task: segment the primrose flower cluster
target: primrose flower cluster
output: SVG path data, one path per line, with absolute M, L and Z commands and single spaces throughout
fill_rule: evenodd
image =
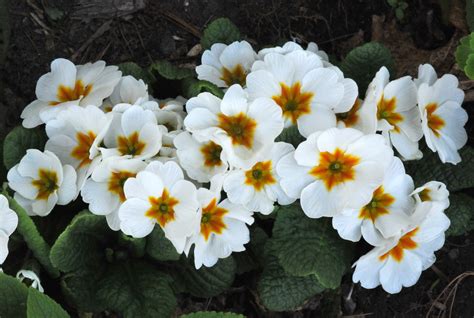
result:
M 244 250 L 250 239 L 248 226 L 254 222 L 254 213 L 271 214 L 276 205 L 300 204 L 303 211 L 309 218 L 331 217 L 334 228 L 342 239 L 356 242 L 362 238 L 375 248 L 356 262 L 353 280 L 368 289 L 381 285 L 387 292 L 395 293 L 416 283 L 422 271 L 435 262 L 434 252 L 442 247 L 450 222 L 443 211 L 450 205 L 445 184 L 433 181 L 416 188 L 411 177 L 406 174 L 402 160 L 420 159 L 419 140 L 424 137 L 429 149 L 438 153 L 441 161 L 454 164 L 460 162 L 458 151 L 468 140 L 464 127 L 468 116 L 461 106 L 464 96 L 454 75 L 444 75 L 439 79 L 431 65 L 420 65 L 418 79 L 407 76 L 390 82 L 388 70 L 382 66 L 370 85 L 363 100 L 354 81 L 344 76 L 340 69 L 329 62 L 327 54 L 311 42 L 306 49 L 293 42 L 255 52 L 249 43 L 243 41 L 230 44 L 215 44 L 202 54 L 202 63 L 196 69 L 198 78 L 213 83 L 225 91 L 222 99 L 206 91 L 188 100 L 182 98 L 158 100 L 149 95 L 147 85 L 141 80 L 122 75 L 116 66 L 108 66 L 102 61 L 80 65 L 61 58 L 52 62 L 51 71 L 40 78 L 36 88 L 37 99 L 27 106 L 21 115 L 24 127 L 29 128 L 44 124 L 48 139 L 44 151 L 32 149 L 8 173 L 9 187 L 15 191 L 14 198 L 32 215 L 47 216 L 56 204 L 65 205 L 80 196 L 92 213 L 105 216 L 111 229 L 137 238 L 146 237 L 158 225 L 179 253 L 194 254 L 195 267 L 212 266 L 220 259 Z M 0 197 L 1 218 L 9 218 L 2 232 L 1 251 L 5 257 L 5 242 L 16 225 L 16 220 Z M 276 140 L 283 130 L 294 125 L 305 140 L 297 146 Z

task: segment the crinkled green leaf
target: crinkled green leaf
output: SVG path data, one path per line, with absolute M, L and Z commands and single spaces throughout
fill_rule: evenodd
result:
M 10 318 L 9 317 L 15 318 L 19 318 L 26 317 L 26 305 L 28 293 L 28 288 L 17 279 L 0 272 L 0 317 Z
M 229 44 L 235 41 L 239 41 L 241 37 L 239 29 L 227 18 L 218 18 L 209 24 L 204 31 L 201 40 L 201 44 L 204 49 L 208 49 L 215 43 L 220 43 Z
M 147 243 L 145 238 L 134 238 L 125 234 L 121 233 L 118 238 L 118 242 L 119 246 L 120 246 L 126 250 L 126 256 L 130 255 L 133 257 L 140 258 L 144 256 L 145 255 L 145 251 L 146 245 Z
M 164 235 L 164 233 L 160 226 L 156 226 L 152 232 L 146 239 L 146 252 L 149 256 L 158 261 L 174 261 L 180 259 L 180 254 L 177 253 L 176 249 L 171 242 Z
M 350 51 L 341 64 L 340 67 L 346 77 L 351 78 L 356 81 L 359 88 L 359 93 L 363 94 L 374 77 L 376 73 L 382 66 L 386 66 L 390 73 L 394 74 L 394 62 L 391 55 L 390 50 L 380 43 L 374 42 L 369 42 Z
M 264 258 L 263 259 L 264 246 L 268 239 L 268 235 L 261 228 L 257 226 L 250 227 L 250 243 L 246 246 L 246 250 L 242 252 L 234 253 L 233 257 L 236 263 L 236 273 L 240 274 L 251 271 L 263 266 Z
M 319 283 L 326 288 L 335 288 L 339 286 L 342 276 L 349 267 L 353 256 L 352 251 L 354 246 L 349 242 L 345 241 L 340 238 L 335 230 L 332 228 L 330 219 L 310 219 L 303 212 L 298 203 L 283 208 L 278 211 L 276 220 L 274 225 L 272 238 L 275 242 L 277 255 L 281 265 L 288 274 L 296 276 L 300 276 L 315 275 Z
M 235 260 L 231 256 L 225 259 L 221 259 L 212 267 L 207 267 L 203 266 L 197 271 L 194 266 L 194 261 L 192 257 L 186 258 L 181 256 L 181 261 L 176 264 L 176 272 L 173 273 L 176 281 L 184 286 L 186 292 L 198 297 L 213 297 L 227 290 L 233 283 L 236 270 Z
M 61 285 L 62 291 L 69 303 L 79 310 L 86 312 L 100 312 L 106 310 L 105 304 L 99 301 L 96 296 L 97 291 L 99 287 L 98 283 L 104 271 L 95 271 L 94 269 L 90 269 L 66 274 L 61 278 Z
M 464 67 L 464 71 L 467 76 L 471 79 L 474 79 L 474 54 L 470 54 L 466 62 L 466 66 Z
M 446 233 L 447 236 L 456 236 L 465 234 L 470 231 L 474 229 L 474 198 L 466 194 L 462 193 L 455 193 L 450 195 L 450 205 L 446 211 L 446 213 L 452 223 Z
M 53 278 L 59 276 L 59 273 L 50 260 L 50 247 L 38 231 L 36 226 L 32 219 L 18 203 L 4 191 L 3 193 L 8 200 L 10 208 L 16 212 L 18 216 L 18 222 L 17 231 L 21 234 L 27 245 L 35 257 Z
M 67 312 L 62 309 L 60 305 L 46 295 L 31 287 L 28 289 L 27 304 L 27 318 L 65 318 L 70 317 Z
M 443 164 L 440 160 L 438 154 L 433 152 L 428 147 L 422 147 L 423 155 L 422 160 L 410 161 L 405 162 L 405 167 L 407 172 L 413 179 L 416 186 L 421 186 L 427 182 L 434 180 L 445 183 L 449 191 L 456 191 L 467 188 L 474 187 L 474 147 L 466 146 L 459 151 L 462 161 L 456 165 L 448 164 L 449 163 Z
M 11 30 L 10 25 L 9 13 L 7 4 L 7 0 L 0 0 L 0 64 L 3 64 L 4 60 L 5 60 L 9 43 L 10 35 Z
M 149 71 L 153 74 L 158 74 L 162 77 L 169 80 L 180 80 L 189 77 L 195 76 L 195 72 L 191 69 L 178 67 L 165 60 L 161 60 L 155 62 L 149 66 Z
M 276 138 L 276 142 L 281 141 L 286 142 L 291 144 L 296 148 L 299 144 L 305 140 L 305 138 L 300 134 L 296 125 L 294 125 L 287 128 L 283 129 L 282 133 Z
M 146 84 L 150 85 L 154 81 L 153 77 L 148 70 L 144 69 L 137 64 L 133 62 L 126 62 L 118 65 L 120 71 L 122 71 L 122 76 L 130 75 L 137 79 L 139 79 L 143 80 Z
M 70 272 L 93 269 L 99 273 L 105 265 L 105 249 L 115 233 L 108 228 L 105 218 L 103 217 L 84 212 L 74 218 L 71 223 L 57 239 L 51 250 L 51 261 L 57 268 L 63 272 Z
M 463 37 L 460 41 L 460 43 L 456 50 L 455 55 L 456 61 L 458 65 L 461 69 L 464 69 L 466 65 L 468 58 L 471 53 L 473 53 L 473 49 L 471 49 L 470 43 L 471 35 L 470 35 Z
M 190 98 L 196 96 L 200 93 L 204 92 L 208 92 L 220 98 L 221 98 L 225 95 L 222 90 L 214 84 L 204 80 L 197 80 L 194 78 L 185 78 L 182 83 L 182 89 L 184 97 Z
M 21 126 L 18 126 L 13 129 L 6 137 L 4 141 L 3 150 L 3 161 L 6 168 L 9 169 L 18 163 L 26 153 L 27 150 L 33 148 L 43 150 L 46 139 L 46 135 L 43 129 L 37 128 L 31 129 L 27 129 Z
M 200 312 L 188 313 L 190 314 L 181 315 L 180 318 L 245 318 L 245 316 L 240 314 L 228 312 L 224 312 L 206 311 L 198 311 Z
M 122 314 L 125 318 L 140 317 L 144 318 L 148 317 L 152 318 L 157 317 L 171 317 L 174 312 L 176 305 L 176 299 L 170 286 L 171 278 L 145 263 L 138 261 L 130 261 L 112 265 L 98 284 L 99 288 L 97 292 L 97 297 L 100 302 L 104 303 L 107 308 Z
M 311 275 L 302 277 L 292 276 L 286 273 L 279 263 L 277 255 L 276 242 L 270 239 L 265 246 L 265 256 L 266 260 L 264 270 L 258 282 L 257 289 L 261 301 L 269 310 L 276 311 L 284 311 L 293 310 L 300 306 L 307 300 L 314 295 L 323 291 L 324 289 L 318 282 L 315 276 Z

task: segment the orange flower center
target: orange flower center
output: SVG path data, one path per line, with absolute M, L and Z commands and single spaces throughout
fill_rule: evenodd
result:
M 60 85 L 57 90 L 57 101 L 53 101 L 49 103 L 52 106 L 54 106 L 64 102 L 73 101 L 77 100 L 88 95 L 91 91 L 93 86 L 91 85 L 84 86 L 81 80 L 76 80 L 74 88 L 68 86 Z
M 260 191 L 267 185 L 277 183 L 272 173 L 272 163 L 270 159 L 269 161 L 256 163 L 252 168 L 252 169 L 245 172 L 246 179 L 245 180 L 245 184 L 250 185 L 254 187 L 256 191 Z
M 175 205 L 179 203 L 179 200 L 169 195 L 168 189 L 164 189 L 162 193 L 161 197 L 149 197 L 149 201 L 152 207 L 144 214 L 147 216 L 154 219 L 159 223 L 162 228 L 169 222 L 175 220 L 175 213 L 174 209 Z
M 426 106 L 428 125 L 428 126 L 432 131 L 436 137 L 440 137 L 439 129 L 440 131 L 445 125 L 445 123 L 443 119 L 439 116 L 433 113 L 437 110 L 438 106 L 436 103 L 431 103 Z
M 38 189 L 38 193 L 36 197 L 37 200 L 47 200 L 51 194 L 55 192 L 59 188 L 58 183 L 57 173 L 55 171 L 44 169 L 39 169 L 38 176 L 39 174 L 39 179 L 33 180 L 32 185 Z
M 361 209 L 359 214 L 359 218 L 364 219 L 369 219 L 373 222 L 380 216 L 385 214 L 389 214 L 388 208 L 395 202 L 395 198 L 389 194 L 384 192 L 382 185 L 374 191 L 372 199 L 370 203 L 369 203 Z
M 395 131 L 399 132 L 400 130 L 397 124 L 403 121 L 403 116 L 395 111 L 396 105 L 396 99 L 397 98 L 393 97 L 389 100 L 384 99 L 383 94 L 381 98 L 377 104 L 377 117 L 379 120 L 383 119 L 387 120 L 388 123 L 393 126 Z
M 276 95 L 271 98 L 281 107 L 283 112 L 283 116 L 288 119 L 290 119 L 293 124 L 296 124 L 298 118 L 303 115 L 310 113 L 310 104 L 313 97 L 313 93 L 301 92 L 301 83 L 297 82 L 290 87 L 284 83 L 280 83 L 281 89 L 280 95 Z
M 225 209 L 218 206 L 215 197 L 207 206 L 203 208 L 202 212 L 201 223 L 201 233 L 204 237 L 206 242 L 211 234 L 212 233 L 221 234 L 224 229 L 226 229 L 226 225 L 223 221 L 223 216 L 229 212 Z
M 222 151 L 222 147 L 211 141 L 210 142 L 204 145 L 200 148 L 200 150 L 204 158 L 204 165 L 207 167 L 214 167 L 221 166 L 222 164 L 220 157 Z
M 91 163 L 91 159 L 89 158 L 90 154 L 90 149 L 96 137 L 95 132 L 90 131 L 86 133 L 79 132 L 76 134 L 77 146 L 72 150 L 71 155 L 74 158 L 80 161 L 79 168 L 81 168 Z
M 348 112 L 336 114 L 337 120 L 340 121 L 344 122 L 345 126 L 347 127 L 351 127 L 355 125 L 358 122 L 359 118 L 358 112 L 361 106 L 360 99 L 356 98 L 355 102 L 351 109 Z
M 121 202 L 124 202 L 126 200 L 124 192 L 123 187 L 127 179 L 136 176 L 136 173 L 127 171 L 119 171 L 117 172 L 112 172 L 108 182 L 108 190 L 113 193 L 119 196 Z
M 123 136 L 119 136 L 117 139 L 118 151 L 123 155 L 131 155 L 133 156 L 140 155 L 143 151 L 146 145 L 145 143 L 139 140 L 139 137 L 138 132 L 135 132 L 128 136 L 129 137 Z
M 353 167 L 359 163 L 360 159 L 357 157 L 349 154 L 345 154 L 341 149 L 337 148 L 333 153 L 327 152 L 320 152 L 319 165 L 311 169 L 309 173 L 316 178 L 321 180 L 324 182 L 327 189 L 329 191 L 335 186 L 350 180 L 354 180 L 355 172 Z
M 230 86 L 234 84 L 238 84 L 242 86 L 246 85 L 245 84 L 246 76 L 247 75 L 242 65 L 238 64 L 234 67 L 234 68 L 230 70 L 222 66 L 221 73 L 222 74 L 221 79 L 227 84 L 225 85 Z
M 253 143 L 254 136 L 257 125 L 256 121 L 242 113 L 232 116 L 227 116 L 221 113 L 218 116 L 218 120 L 219 122 L 218 127 L 222 129 L 231 137 L 233 145 L 241 145 L 247 148 L 251 148 Z
M 379 260 L 382 261 L 386 260 L 388 257 L 392 257 L 395 261 L 400 262 L 403 258 L 404 254 L 404 250 L 411 250 L 416 249 L 419 245 L 411 238 L 416 235 L 416 234 L 419 229 L 415 227 L 415 229 L 407 233 L 399 240 L 398 244 L 389 251 L 379 257 Z
M 420 200 L 424 202 L 425 201 L 429 201 L 431 200 L 431 196 L 430 194 L 431 190 L 427 188 L 423 189 L 419 194 L 419 196 Z

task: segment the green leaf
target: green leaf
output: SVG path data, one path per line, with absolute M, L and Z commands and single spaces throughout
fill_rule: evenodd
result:
M 3 317 L 7 318 L 11 317 L 18 318 L 26 317 L 26 304 L 28 292 L 28 288 L 17 279 L 0 272 L 0 317 Z
M 467 188 L 474 187 L 474 147 L 466 146 L 459 151 L 462 161 L 456 165 L 448 164 L 443 164 L 440 160 L 438 154 L 433 152 L 428 147 L 421 147 L 424 155 L 421 160 L 404 162 L 407 173 L 413 178 L 416 186 L 421 186 L 427 182 L 434 180 L 445 183 L 449 191 L 457 191 Z
M 250 227 L 250 242 L 246 247 L 245 251 L 233 254 L 233 257 L 236 263 L 236 273 L 240 274 L 251 271 L 263 266 L 264 260 L 263 256 L 264 252 L 264 246 L 268 239 L 268 235 L 261 228 L 257 226 Z
M 164 233 L 160 226 L 155 226 L 152 232 L 146 239 L 146 252 L 149 256 L 158 261 L 175 261 L 180 259 L 180 254 L 178 254 L 175 248 L 171 242 L 164 235 Z
M 61 306 L 49 297 L 33 288 L 28 288 L 27 305 L 27 318 L 65 318 L 70 317 L 67 312 L 62 309 Z
M 391 55 L 390 50 L 383 45 L 376 42 L 369 42 L 350 51 L 341 64 L 340 67 L 346 77 L 354 79 L 358 85 L 360 94 L 363 94 L 374 77 L 376 73 L 382 66 L 386 66 L 390 73 L 394 75 L 394 62 Z
M 4 141 L 3 150 L 3 159 L 5 167 L 9 169 L 18 163 L 26 153 L 27 150 L 32 148 L 36 149 L 43 150 L 46 140 L 46 136 L 43 130 L 39 128 L 27 129 L 21 126 L 17 126 L 7 135 Z
M 302 211 L 298 203 L 282 208 L 278 212 L 277 217 L 274 225 L 272 238 L 275 242 L 277 251 L 276 252 L 281 265 L 288 274 L 296 276 L 300 276 L 315 275 L 319 283 L 326 288 L 335 288 L 340 285 L 341 279 L 347 268 L 349 268 L 353 256 L 352 253 L 353 247 L 351 243 L 341 239 L 332 227 L 329 219 L 309 219 Z
M 137 64 L 133 62 L 126 62 L 118 65 L 120 71 L 122 71 L 122 76 L 130 75 L 137 79 L 139 79 L 143 80 L 146 84 L 151 85 L 154 81 L 153 77 L 148 70 L 146 70 L 141 67 Z
M 474 31 L 474 0 L 466 0 L 466 18 L 469 28 L 471 32 Z
M 194 296 L 201 297 L 213 297 L 227 290 L 233 284 L 236 268 L 235 262 L 231 256 L 225 259 L 221 259 L 212 267 L 207 267 L 203 266 L 197 271 L 194 266 L 194 261 L 192 257 L 186 259 L 183 255 L 180 262 L 176 265 L 175 280 L 185 286 L 185 290 Z
M 199 311 L 201 312 L 196 312 L 183 315 L 180 316 L 180 318 L 245 318 L 245 316 L 240 314 L 228 312 L 224 312 L 206 311 Z
M 239 31 L 237 27 L 230 20 L 226 18 L 218 18 L 209 24 L 204 31 L 201 40 L 201 45 L 204 50 L 208 49 L 215 43 L 220 43 L 229 44 L 235 41 L 240 40 L 241 36 Z
M 465 67 L 469 56 L 473 51 L 470 45 L 471 35 L 469 35 L 462 38 L 461 37 L 460 43 L 456 50 L 455 55 L 456 61 L 459 67 L 464 70 Z
M 4 190 L 3 195 L 8 199 L 10 208 L 16 212 L 18 216 L 18 223 L 17 230 L 23 237 L 28 247 L 32 252 L 35 257 L 52 277 L 59 277 L 59 272 L 53 265 L 50 260 L 50 247 L 38 231 L 35 224 L 31 218 L 21 206 Z
M 63 272 L 71 272 L 89 269 L 99 272 L 104 271 L 105 261 L 105 249 L 113 237 L 114 233 L 108 227 L 104 217 L 83 212 L 74 218 L 71 223 L 57 239 L 51 250 L 51 262 L 59 269 Z
M 176 66 L 165 60 L 157 61 L 150 65 L 149 72 L 153 74 L 157 73 L 162 77 L 169 80 L 180 80 L 189 77 L 194 77 L 195 73 L 192 69 L 182 68 Z
M 118 238 L 119 238 L 118 242 L 119 246 L 123 247 L 127 252 L 127 258 L 129 253 L 132 257 L 139 258 L 143 257 L 145 255 L 146 239 L 144 238 L 134 238 L 125 234 L 121 233 Z
M 474 198 L 466 194 L 462 193 L 455 193 L 450 195 L 450 205 L 446 211 L 446 213 L 452 223 L 446 233 L 447 236 L 457 236 L 465 234 L 470 231 L 474 229 L 474 213 L 473 209 L 474 203 Z
M 5 60 L 9 43 L 10 37 L 10 30 L 11 32 L 9 14 L 7 3 L 7 0 L 0 0 L 0 64 L 3 64 Z
M 100 312 L 106 310 L 105 304 L 99 301 L 96 296 L 96 293 L 99 287 L 98 282 L 102 276 L 103 272 L 98 272 L 92 269 L 88 270 L 66 274 L 62 277 L 61 284 L 62 291 L 69 303 L 73 304 L 77 309 L 86 312 Z
M 470 54 L 466 62 L 466 66 L 464 67 L 464 71 L 467 76 L 471 79 L 474 79 L 474 54 Z
M 108 309 L 116 311 L 122 314 L 125 318 L 140 317 L 171 317 L 174 312 L 176 305 L 176 299 L 170 286 L 169 285 L 171 281 L 170 277 L 158 271 L 151 266 L 143 262 L 136 261 L 134 262 L 130 261 L 112 265 L 98 284 L 99 288 L 97 295 L 98 300 L 106 305 Z
M 294 125 L 287 128 L 283 129 L 282 133 L 276 138 L 276 142 L 281 141 L 286 142 L 291 144 L 296 148 L 299 144 L 305 140 L 305 138 L 300 134 L 296 125 Z
M 193 78 L 185 78 L 182 83 L 182 90 L 185 97 L 191 98 L 197 95 L 202 92 L 208 92 L 220 98 L 224 97 L 224 92 L 218 87 L 214 84 L 204 80 L 197 80 Z
M 258 282 L 257 288 L 261 301 L 269 310 L 276 311 L 286 311 L 293 310 L 302 305 L 309 298 L 325 290 L 318 282 L 315 276 L 311 275 L 302 277 L 292 276 L 286 273 L 279 263 L 277 255 L 276 242 L 270 239 L 265 246 L 265 253 L 266 263 L 262 274 Z

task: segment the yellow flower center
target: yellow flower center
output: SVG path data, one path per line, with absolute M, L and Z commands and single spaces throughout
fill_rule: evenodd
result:
M 64 102 L 73 101 L 77 100 L 88 95 L 91 91 L 93 86 L 91 85 L 84 86 L 81 80 L 76 80 L 74 88 L 68 86 L 60 85 L 57 90 L 57 101 L 51 101 L 48 105 L 54 106 Z
M 161 197 L 149 197 L 149 201 L 152 207 L 144 214 L 147 216 L 154 219 L 159 223 L 162 228 L 169 222 L 175 220 L 175 213 L 174 208 L 180 201 L 171 196 L 166 188 L 165 188 L 162 193 Z
M 223 216 L 229 212 L 225 209 L 217 206 L 217 202 L 215 198 L 206 206 L 202 209 L 201 226 L 201 233 L 204 237 L 206 242 L 211 234 L 212 233 L 221 234 L 226 227 L 226 225 L 223 220 Z
M 57 173 L 55 171 L 44 169 L 39 169 L 38 173 L 39 179 L 33 180 L 32 185 L 37 188 L 38 192 L 36 199 L 39 200 L 47 200 L 51 194 L 55 192 L 59 188 L 58 183 Z
M 222 164 L 220 157 L 222 151 L 222 147 L 211 141 L 201 147 L 200 150 L 204 158 L 204 165 L 207 167 L 214 167 L 221 166 Z
M 369 219 L 373 222 L 380 216 L 385 214 L 389 214 L 388 208 L 395 202 L 395 198 L 389 194 L 384 192 L 383 186 L 381 186 L 375 190 L 373 194 L 372 200 L 365 206 L 361 209 L 359 214 L 359 218 L 364 219 Z
M 231 137 L 233 145 L 239 145 L 243 146 L 247 148 L 251 148 L 253 143 L 254 136 L 257 125 L 256 121 L 242 113 L 232 116 L 227 116 L 221 113 L 218 116 L 218 120 L 219 122 L 218 127 L 222 129 Z
M 234 67 L 234 68 L 230 70 L 224 67 L 222 67 L 221 71 L 222 75 L 220 79 L 224 81 L 225 82 L 227 86 L 231 86 L 234 84 L 238 84 L 244 87 L 246 79 L 246 75 L 247 75 L 242 65 L 238 64 Z
M 428 125 L 428 126 L 432 131 L 436 137 L 440 137 L 440 133 L 439 132 L 445 125 L 445 123 L 443 119 L 439 116 L 433 113 L 437 110 L 438 106 L 436 103 L 431 103 L 426 106 Z
M 415 249 L 419 246 L 418 245 L 412 238 L 417 233 L 419 229 L 415 227 L 415 229 L 411 231 L 406 234 L 399 240 L 398 244 L 389 251 L 379 257 L 379 260 L 382 261 L 386 260 L 388 257 L 392 257 L 395 261 L 400 262 L 403 260 L 404 254 L 404 250 L 411 250 Z
M 246 179 L 245 180 L 245 184 L 253 186 L 256 191 L 260 191 L 267 185 L 277 183 L 272 173 L 272 163 L 270 159 L 269 161 L 256 163 L 252 168 L 252 169 L 245 172 Z
M 119 136 L 117 139 L 118 151 L 123 155 L 131 155 L 133 156 L 140 155 L 143 151 L 146 145 L 144 142 L 140 141 L 139 137 L 138 132 L 135 132 L 128 136 L 129 137 L 123 136 Z
M 323 181 L 328 191 L 330 191 L 334 186 L 354 179 L 355 175 L 354 166 L 358 164 L 361 160 L 356 156 L 346 154 L 341 149 L 337 148 L 333 153 L 327 152 L 320 152 L 319 165 L 312 168 L 309 173 L 312 176 Z
M 377 104 L 377 117 L 379 120 L 383 119 L 387 120 L 388 123 L 393 126 L 395 131 L 399 132 L 400 130 L 397 124 L 403 121 L 403 116 L 395 111 L 396 105 L 396 99 L 397 98 L 393 97 L 389 100 L 384 99 L 383 94 L 381 98 Z
M 91 163 L 90 154 L 90 149 L 96 137 L 95 132 L 90 131 L 86 133 L 79 132 L 76 134 L 77 146 L 72 150 L 71 155 L 74 158 L 80 161 L 79 168 L 83 167 Z
M 351 109 L 348 112 L 335 114 L 338 121 L 343 121 L 346 127 L 351 127 L 355 125 L 358 122 L 359 118 L 358 112 L 361 106 L 360 99 L 356 98 L 355 102 Z
M 283 116 L 288 119 L 290 119 L 293 124 L 296 124 L 298 118 L 303 115 L 310 113 L 310 104 L 313 97 L 313 93 L 301 92 L 301 83 L 297 82 L 290 87 L 284 83 L 280 83 L 281 90 L 280 95 L 276 95 L 271 98 L 281 107 L 283 112 Z
M 113 193 L 119 196 L 121 202 L 124 202 L 126 200 L 124 192 L 123 187 L 128 178 L 135 177 L 137 173 L 126 171 L 120 171 L 116 172 L 112 172 L 112 173 L 108 181 L 108 190 Z
M 425 202 L 426 201 L 431 201 L 432 199 L 430 194 L 431 190 L 427 188 L 425 188 L 419 193 L 419 197 L 421 201 Z

